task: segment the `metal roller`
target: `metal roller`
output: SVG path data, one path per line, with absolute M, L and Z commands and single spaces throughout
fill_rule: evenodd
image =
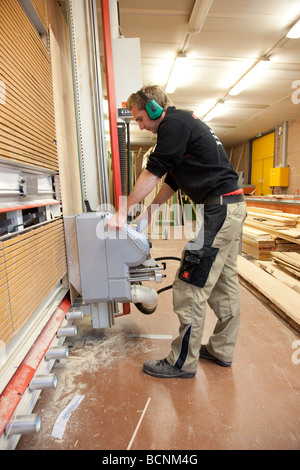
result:
M 63 359 L 68 357 L 68 348 L 66 347 L 59 347 L 55 348 L 52 348 L 47 351 L 45 355 L 45 359 L 46 361 L 50 360 L 54 360 Z
M 57 378 L 55 374 L 44 374 L 42 375 L 38 375 L 33 378 L 30 383 L 29 387 L 30 391 L 38 390 L 55 389 L 57 385 Z
M 71 337 L 76 336 L 77 332 L 77 328 L 74 326 L 70 327 L 60 328 L 57 332 L 56 336 L 59 337 Z
M 41 424 L 40 416 L 37 414 L 32 414 L 30 415 L 22 415 L 16 416 L 11 419 L 7 425 L 5 429 L 5 433 L 10 436 L 19 434 L 19 435 L 36 433 L 39 432 Z
M 78 320 L 83 319 L 83 312 L 79 311 L 72 311 L 74 312 L 69 312 L 67 313 L 65 318 L 68 320 Z

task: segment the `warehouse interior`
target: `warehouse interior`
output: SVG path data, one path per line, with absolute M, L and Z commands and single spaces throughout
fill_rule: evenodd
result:
M 200 451 L 205 450 L 300 450 L 300 194 L 300 8 L 298 0 L 257 1 L 235 0 L 154 0 L 150 3 L 133 0 L 12 0 L 0 3 L 0 405 L 0 450 Z M 180 326 L 172 307 L 172 285 L 185 243 L 193 233 L 197 208 L 181 190 L 154 217 L 147 230 L 138 234 L 131 224 L 136 214 L 151 203 L 160 185 L 145 200 L 129 220 L 125 238 L 106 239 L 105 222 L 132 189 L 156 143 L 154 134 L 141 130 L 126 108 L 128 95 L 149 84 L 157 84 L 166 91 L 177 108 L 189 110 L 209 125 L 220 139 L 238 176 L 248 207 L 238 265 L 242 308 L 241 326 L 232 368 L 223 368 L 210 361 L 199 360 L 196 378 L 163 380 L 143 374 L 142 365 L 146 360 L 165 358 Z M 203 342 L 207 340 L 217 320 L 208 305 Z

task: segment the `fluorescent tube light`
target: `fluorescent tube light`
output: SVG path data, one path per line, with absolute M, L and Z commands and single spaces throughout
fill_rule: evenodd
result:
M 300 20 L 298 20 L 298 21 L 290 30 L 286 35 L 286 37 L 294 39 L 300 38 Z
M 187 57 L 184 55 L 179 55 L 176 59 L 171 72 L 170 75 L 166 88 L 166 93 L 174 93 L 177 87 L 182 81 L 182 80 L 186 75 L 187 69 L 186 71 Z
M 193 8 L 188 25 L 188 33 L 192 34 L 196 34 L 200 32 L 204 23 L 206 19 L 213 0 L 196 0 L 194 4 Z
M 222 114 L 223 110 L 224 112 L 224 108 L 225 102 L 221 100 L 216 103 L 216 104 L 208 113 L 205 117 L 204 115 L 203 121 L 208 122 L 210 121 L 218 115 Z
M 229 94 L 233 96 L 237 95 L 252 84 L 261 74 L 268 66 L 270 62 L 269 58 L 263 58 L 232 88 L 229 92 Z

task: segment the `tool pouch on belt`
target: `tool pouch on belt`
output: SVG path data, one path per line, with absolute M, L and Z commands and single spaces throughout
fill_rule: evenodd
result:
M 208 277 L 212 264 L 216 257 L 219 248 L 206 247 L 202 247 L 199 251 L 192 251 L 186 250 L 180 268 L 178 276 L 181 280 L 192 284 L 199 287 L 204 287 Z

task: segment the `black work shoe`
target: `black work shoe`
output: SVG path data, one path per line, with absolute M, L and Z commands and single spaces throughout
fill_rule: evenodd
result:
M 230 367 L 232 363 L 223 361 L 217 358 L 208 352 L 205 345 L 201 345 L 199 358 L 208 359 L 213 361 L 217 363 L 219 365 L 223 367 Z
M 191 378 L 195 376 L 196 372 L 184 372 L 179 368 L 171 366 L 166 359 L 161 359 L 163 360 L 151 361 L 144 362 L 143 369 L 147 374 L 161 378 Z

